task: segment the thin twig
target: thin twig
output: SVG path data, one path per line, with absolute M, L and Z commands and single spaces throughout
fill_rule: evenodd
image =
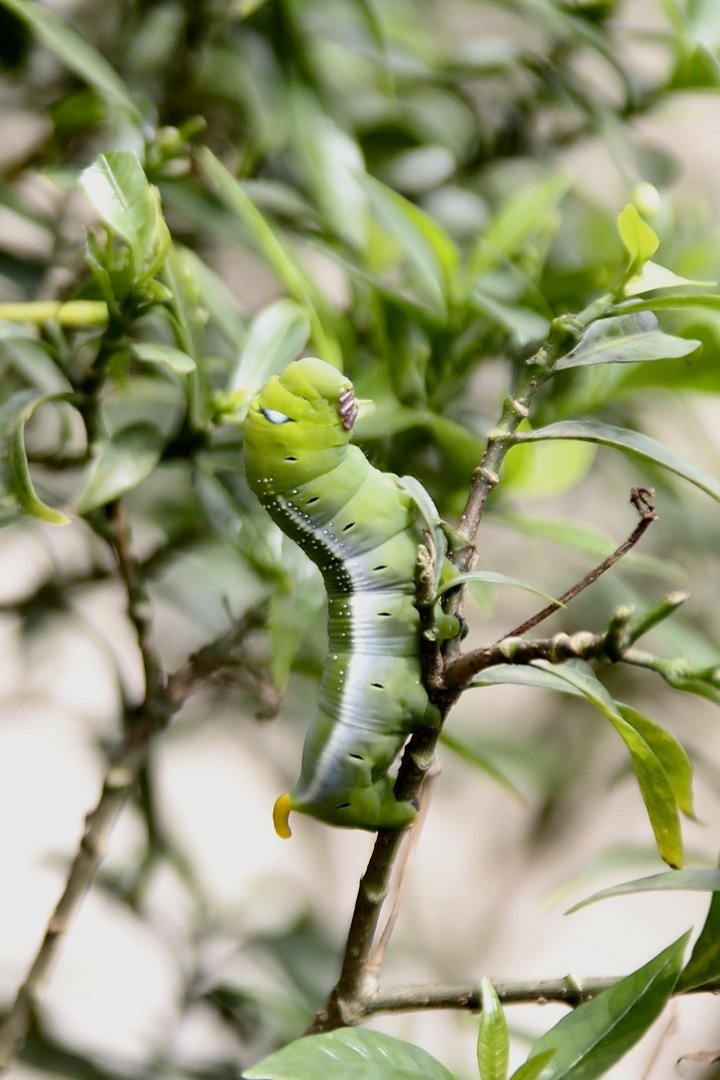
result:
M 8 1068 L 22 1048 L 41 995 L 46 985 L 63 939 L 91 884 L 106 850 L 109 837 L 121 811 L 135 785 L 146 759 L 149 743 L 192 694 L 214 679 L 220 670 L 233 666 L 232 652 L 257 623 L 251 612 L 238 625 L 192 658 L 183 667 L 168 677 L 167 683 L 149 687 L 144 699 L 134 712 L 133 721 L 119 750 L 107 770 L 99 800 L 94 810 L 87 816 L 81 841 L 70 868 L 63 892 L 49 921 L 43 939 L 0 1031 L 0 1075 Z M 135 575 L 136 570 L 129 545 L 129 534 L 125 526 L 116 533 L 121 539 L 121 550 L 116 552 L 128 593 L 128 607 L 144 594 Z M 151 678 L 160 678 L 160 666 L 151 643 L 147 616 L 136 610 L 133 618 L 146 670 Z
M 636 545 L 652 523 L 658 518 L 652 501 L 653 489 L 633 488 L 631 492 L 630 501 L 642 518 L 631 534 L 606 558 L 556 600 L 552 602 L 508 633 L 505 637 L 520 636 L 536 626 L 558 610 L 566 605 L 597 580 Z

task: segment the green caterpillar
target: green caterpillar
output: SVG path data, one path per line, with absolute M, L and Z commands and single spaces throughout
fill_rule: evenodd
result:
M 331 365 L 310 357 L 295 362 L 269 381 L 252 402 L 245 425 L 245 468 L 249 485 L 276 523 L 320 568 L 327 592 L 329 649 L 320 689 L 319 708 L 305 740 L 300 779 L 276 801 L 272 817 L 279 836 L 289 837 L 289 811 L 305 812 L 330 824 L 371 830 L 405 827 L 417 814 L 414 803 L 396 800 L 388 770 L 411 732 L 438 719 L 422 682 L 418 612 L 415 606 L 415 572 L 418 549 L 423 540 L 422 516 L 415 501 L 394 475 L 375 470 L 360 449 L 348 443 L 359 410 L 350 380 Z

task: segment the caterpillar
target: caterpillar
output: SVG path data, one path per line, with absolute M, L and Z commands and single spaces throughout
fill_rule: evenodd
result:
M 349 439 L 359 410 L 351 381 L 335 368 L 320 359 L 306 358 L 291 363 L 279 376 L 273 376 L 252 401 L 245 423 L 244 442 L 245 473 L 250 487 L 279 527 L 317 564 L 323 576 L 328 606 L 328 653 L 320 686 L 318 709 L 304 741 L 300 778 L 274 805 L 273 819 L 277 835 L 290 837 L 289 818 L 291 810 L 308 814 L 329 824 L 371 830 L 405 827 L 417 814 L 413 802 L 396 800 L 388 770 L 408 737 L 418 727 L 437 723 L 437 711 L 430 702 L 422 681 L 419 617 L 415 604 L 415 572 L 418 549 L 423 540 L 422 516 L 414 499 L 394 475 L 377 470 Z

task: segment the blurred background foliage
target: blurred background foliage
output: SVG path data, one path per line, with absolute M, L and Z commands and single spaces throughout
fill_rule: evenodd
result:
M 447 518 L 456 517 L 504 396 L 558 314 L 577 311 L 622 280 L 628 257 L 614 224 L 618 209 L 632 197 L 660 236 L 662 261 L 680 275 L 705 281 L 720 278 L 720 237 L 703 155 L 718 115 L 720 16 L 713 0 L 442 0 L 123 0 L 107 5 L 3 0 L 0 6 L 3 130 L 0 163 L 0 373 L 7 490 L 1 501 L 4 637 L 8 642 L 7 700 L 59 710 L 44 750 L 41 730 L 30 754 L 59 753 L 66 710 L 93 763 L 76 814 L 92 804 L 98 766 L 143 697 L 143 684 L 113 561 L 106 506 L 123 496 L 159 654 L 168 671 L 205 648 L 207 682 L 150 756 L 121 844 L 102 872 L 96 888 L 177 956 L 165 1020 L 121 1050 L 113 1033 L 95 1037 L 55 998 L 37 1020 L 21 1065 L 27 1075 L 223 1077 L 299 1033 L 332 981 L 357 869 L 326 869 L 343 839 L 316 839 L 283 877 L 284 855 L 255 859 L 273 796 L 293 773 L 323 658 L 321 585 L 254 502 L 242 477 L 241 416 L 263 377 L 305 350 L 342 365 L 375 406 L 358 435 L 376 465 L 423 480 Z M 483 566 L 520 575 L 556 596 L 629 529 L 625 493 L 635 481 L 655 485 L 662 522 L 647 546 L 555 620 L 555 627 L 601 629 L 616 603 L 650 600 L 687 583 L 695 595 L 689 615 L 664 626 L 659 646 L 708 664 L 716 658 L 717 521 L 713 505 L 661 471 L 579 443 L 513 449 L 482 540 Z M 569 704 L 486 692 L 492 705 L 480 721 L 475 700 L 458 711 L 458 725 L 484 770 L 463 764 L 457 774 L 486 800 L 508 800 L 487 781 L 486 770 L 506 771 L 527 801 L 511 811 L 514 879 L 483 899 L 485 918 L 496 919 L 529 862 L 579 843 L 558 878 L 589 862 L 575 831 L 626 766 L 595 725 L 568 725 Z M 716 472 L 719 311 L 694 308 L 662 315 L 664 329 L 702 342 L 703 349 L 679 360 L 575 369 L 554 379 L 537 402 L 532 424 L 591 417 L 645 431 Z M 222 814 L 240 813 L 226 886 L 201 865 L 213 832 L 227 845 L 227 827 L 201 810 L 188 758 L 213 770 L 207 741 L 226 754 L 249 798 Z M 702 727 L 710 712 L 676 714 L 640 676 L 612 672 L 614 693 L 642 695 L 685 738 L 712 794 L 720 775 Z M 529 599 L 477 585 L 469 618 L 474 639 L 492 640 L 526 614 Z M 422 949 L 433 920 L 417 913 L 398 955 L 426 977 L 454 974 L 462 945 Z M 40 895 L 50 903 L 76 838 L 70 823 L 67 837 L 38 838 L 33 858 L 53 874 Z M 38 901 L 24 954 L 14 953 L 1 989 L 9 1003 L 44 918 Z M 623 827 L 591 848 L 598 864 L 618 866 L 627 856 Z M 656 865 L 638 802 L 637 865 Z M 134 201 L 118 215 L 111 188 L 118 169 Z M 80 706 L 59 669 L 94 688 Z M 135 174 L 115 152 L 129 150 L 143 163 Z M 62 651 L 74 634 L 86 644 L 78 657 Z M 693 839 L 703 858 L 712 858 L 712 837 Z M 486 930 L 472 964 L 485 971 Z M 17 811 L 9 796 L 3 810 L 9 826 Z M 227 638 L 244 617 L 242 641 Z

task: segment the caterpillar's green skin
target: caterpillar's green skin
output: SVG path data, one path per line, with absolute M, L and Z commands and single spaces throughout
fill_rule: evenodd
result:
M 293 363 L 279 376 L 272 378 L 252 402 L 245 428 L 245 467 L 249 485 L 276 522 L 320 568 L 328 595 L 329 650 L 321 684 L 319 706 L 305 741 L 300 778 L 289 793 L 278 798 L 274 813 L 276 830 L 287 837 L 289 811 L 304 812 L 331 824 L 373 830 L 408 825 L 415 816 L 415 805 L 396 800 L 388 770 L 411 731 L 437 720 L 422 683 L 419 647 L 419 615 L 414 605 L 416 557 L 422 535 L 414 503 L 395 476 L 378 471 L 348 439 L 357 411 L 349 379 L 324 361 L 308 358 Z

